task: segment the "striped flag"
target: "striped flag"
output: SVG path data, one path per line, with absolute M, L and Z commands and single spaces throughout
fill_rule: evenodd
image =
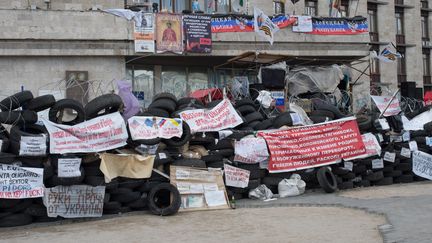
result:
M 256 8 L 254 8 L 254 29 L 259 35 L 263 37 L 270 42 L 271 46 L 273 44 L 274 40 L 274 35 L 278 30 L 279 32 L 279 27 L 272 22 L 270 18 L 266 15 L 260 9 Z

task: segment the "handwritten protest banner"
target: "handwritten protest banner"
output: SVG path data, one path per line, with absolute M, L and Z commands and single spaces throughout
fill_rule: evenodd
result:
M 188 124 L 193 132 L 204 132 L 219 131 L 224 129 L 236 127 L 236 126 L 241 124 L 243 121 L 234 108 L 228 99 L 224 99 L 224 100 L 211 110 L 205 109 L 200 109 L 185 111 L 180 113 L 181 118 Z
M 381 151 L 382 149 L 379 142 L 378 141 L 377 137 L 374 134 L 370 133 L 365 133 L 367 134 L 362 134 L 362 139 L 366 149 L 366 153 L 363 155 L 358 156 L 350 159 L 345 159 L 346 161 L 351 160 L 370 157 L 377 155 L 381 155 Z
M 385 110 L 386 108 L 392 98 L 392 96 L 371 96 L 372 99 L 375 103 L 377 107 L 382 113 L 385 109 L 384 117 L 385 116 L 391 116 L 399 114 L 401 111 L 399 100 L 397 98 L 393 99 L 393 100 L 386 110 Z
M 264 139 L 260 137 L 259 138 L 255 138 L 244 138 L 239 141 L 235 141 L 235 155 L 234 160 L 239 162 L 252 164 L 261 162 L 267 160 L 269 156 L 268 152 L 267 145 Z
M 160 138 L 169 139 L 173 137 L 181 137 L 183 132 L 182 127 L 182 119 L 170 118 L 153 117 L 145 116 L 135 116 L 128 119 L 129 130 L 131 135 L 132 140 L 149 139 Z
M 248 186 L 249 182 L 250 171 L 231 166 L 227 164 L 224 164 L 224 168 L 225 180 L 227 186 L 229 186 L 241 188 L 245 188 Z
M 413 165 L 413 172 L 417 175 L 424 178 L 431 180 L 432 180 L 432 155 L 420 151 L 416 151 L 412 153 Z
M 114 113 L 98 117 L 76 125 L 72 126 L 63 125 L 54 123 L 43 118 L 43 122 L 49 133 L 50 137 L 50 154 L 75 153 L 91 153 L 109 150 L 124 146 L 128 137 L 126 125 L 119 112 Z
M 47 209 L 48 217 L 55 217 L 60 216 L 66 218 L 97 217 L 101 217 L 103 212 L 103 205 L 105 193 L 105 186 L 100 186 L 94 187 L 83 185 L 75 185 L 71 186 L 58 186 L 51 188 L 47 188 L 44 195 L 43 202 Z
M 14 199 L 31 198 L 43 197 L 44 193 L 43 174 L 43 169 L 39 168 L 35 168 L 21 167 L 14 165 L 0 164 L 0 198 L 10 199 Z
M 293 171 L 321 166 L 336 163 L 343 159 L 349 159 L 360 155 L 364 155 L 366 151 L 355 117 L 351 117 L 325 123 L 284 130 L 268 132 L 259 132 L 258 135 L 263 137 L 266 141 L 270 152 L 270 158 L 268 168 L 269 172 L 273 173 Z

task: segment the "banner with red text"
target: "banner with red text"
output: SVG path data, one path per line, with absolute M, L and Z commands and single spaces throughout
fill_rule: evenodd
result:
M 381 113 L 384 112 L 383 116 L 387 116 L 385 117 L 396 115 L 400 113 L 401 111 L 399 99 L 395 98 L 392 101 L 392 96 L 371 96 L 372 99 Z M 390 100 L 392 102 L 389 104 Z
M 242 169 L 226 164 L 224 164 L 225 183 L 227 187 L 228 186 L 240 188 L 244 188 L 248 187 L 250 174 L 250 171 Z
M 43 174 L 43 169 L 41 168 L 20 167 L 15 165 L 4 164 L 0 164 L 0 198 L 11 199 L 35 198 L 39 197 L 43 197 L 44 193 Z
M 183 133 L 182 126 L 182 120 L 177 118 L 164 118 L 160 117 L 138 116 L 134 116 L 128 119 L 129 130 L 131 135 L 132 140 L 150 139 L 159 138 L 169 139 L 173 137 L 181 137 Z
M 49 133 L 50 137 L 50 154 L 75 153 L 92 153 L 109 150 L 125 146 L 128 135 L 125 122 L 119 112 L 114 113 L 98 117 L 73 126 L 62 125 L 43 119 L 43 122 Z
M 228 99 L 224 99 L 222 102 L 212 109 L 201 109 L 191 110 L 185 111 L 180 113 L 182 120 L 186 122 L 190 127 L 193 133 L 198 132 L 208 132 L 219 131 L 224 129 L 231 128 L 235 127 L 241 124 L 243 121 L 234 108 L 231 103 Z
M 336 163 L 343 159 L 347 159 L 365 154 L 366 150 L 356 121 L 354 117 L 351 117 L 325 123 L 294 128 L 286 130 L 267 132 L 259 132 L 258 135 L 264 137 L 267 143 L 270 153 L 270 158 L 268 168 L 270 173 L 286 172 L 316 167 Z

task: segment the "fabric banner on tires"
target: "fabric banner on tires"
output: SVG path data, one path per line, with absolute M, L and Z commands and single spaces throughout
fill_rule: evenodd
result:
M 252 164 L 261 162 L 267 160 L 269 156 L 266 141 L 262 138 L 256 138 L 253 137 L 249 138 L 244 138 L 239 141 L 235 141 L 235 156 L 234 160 L 239 162 Z
M 225 99 L 212 109 L 211 110 L 205 109 L 188 110 L 180 113 L 181 118 L 189 125 L 193 133 L 198 132 L 209 132 L 220 131 L 228 128 L 232 128 L 240 125 L 243 121 L 234 108 L 231 103 L 228 99 Z
M 168 118 L 155 117 L 143 116 L 135 116 L 128 119 L 129 130 L 131 135 L 132 140 L 152 139 L 156 138 L 160 138 L 169 139 L 175 137 L 179 138 L 183 135 L 182 123 L 182 119 Z
M 383 114 L 385 117 L 392 116 L 399 114 L 401 112 L 400 103 L 398 99 L 396 98 L 392 99 L 392 96 L 371 96 L 372 99 L 381 113 L 385 111 L 385 113 Z M 393 101 L 391 102 L 389 106 L 390 99 L 391 100 Z M 387 107 L 388 105 L 388 109 Z
M 414 151 L 412 155 L 413 162 L 413 166 L 412 170 L 416 175 L 427 179 L 432 180 L 432 155 L 419 151 Z
M 44 192 L 43 175 L 43 169 L 39 168 L 21 167 L 14 165 L 0 164 L 0 198 L 11 199 L 34 198 L 43 197 Z
M 103 207 L 105 192 L 105 186 L 101 186 L 93 187 L 85 185 L 75 185 L 71 186 L 58 186 L 51 188 L 47 188 L 43 198 L 43 202 L 47 209 L 48 217 L 55 217 L 60 216 L 66 218 L 98 217 L 101 217 L 103 212 Z
M 310 125 L 286 130 L 267 132 L 259 132 L 258 135 L 263 137 L 266 141 L 270 152 L 270 159 L 268 169 L 270 173 L 286 172 L 316 167 L 336 163 L 343 159 L 347 159 L 366 154 L 366 149 L 359 131 L 357 123 L 354 117 L 351 117 L 315 125 Z
M 128 137 L 126 125 L 119 112 L 114 113 L 98 117 L 73 126 L 62 125 L 43 119 L 44 124 L 49 133 L 50 139 L 50 154 L 76 153 L 92 153 L 114 149 L 124 146 Z

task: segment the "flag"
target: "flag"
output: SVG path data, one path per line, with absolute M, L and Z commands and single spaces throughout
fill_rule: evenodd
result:
M 261 36 L 268 40 L 272 46 L 274 39 L 274 35 L 278 30 L 279 32 L 279 27 L 272 22 L 270 18 L 266 15 L 260 9 L 256 8 L 254 8 L 254 30 Z
M 398 58 L 402 58 L 402 55 L 395 50 L 395 51 L 390 50 L 392 49 L 390 45 L 388 45 L 381 51 L 379 55 L 375 55 L 377 56 L 374 58 L 381 60 L 379 61 L 387 62 L 387 63 L 396 61 Z
M 341 0 L 331 0 L 330 12 L 330 16 L 333 17 L 341 17 L 340 8 L 341 4 Z

